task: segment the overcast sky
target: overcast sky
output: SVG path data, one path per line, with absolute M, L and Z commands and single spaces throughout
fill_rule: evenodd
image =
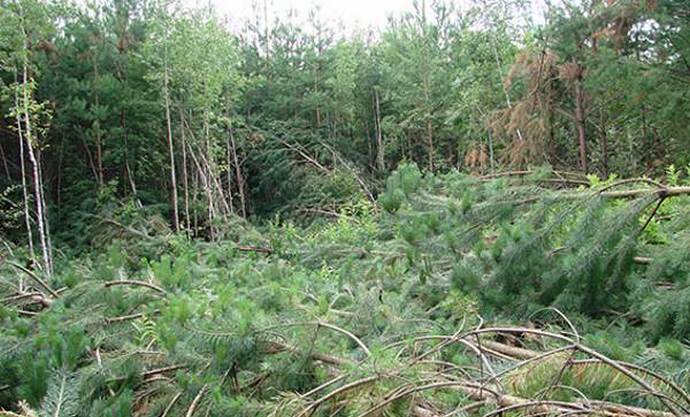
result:
M 397 13 L 412 9 L 413 0 L 267 0 L 271 13 L 280 14 L 290 9 L 298 10 L 300 15 L 304 15 L 316 5 L 320 6 L 324 18 L 342 21 L 348 28 L 357 27 L 382 27 L 386 23 L 387 17 L 390 13 Z M 230 16 L 232 20 L 237 21 L 252 15 L 252 5 L 257 0 L 210 0 L 221 14 Z M 204 4 L 209 0 L 191 0 L 190 4 L 200 1 Z M 263 0 L 258 1 L 263 5 Z
M 371 28 L 378 29 L 385 27 L 388 16 L 392 14 L 398 15 L 402 12 L 413 10 L 413 0 L 266 0 L 271 22 L 274 17 L 283 15 L 288 10 L 292 9 L 297 10 L 300 18 L 306 18 L 308 12 L 316 6 L 320 8 L 322 18 L 342 23 L 345 27 L 345 32 L 357 31 L 357 29 Z M 264 0 L 182 0 L 189 5 L 207 5 L 210 1 L 223 16 L 230 18 L 229 23 L 238 30 L 246 18 L 254 16 L 253 5 L 263 5 Z M 530 0 L 530 6 L 532 19 L 538 22 L 542 20 L 541 16 L 544 9 L 544 0 Z M 454 0 L 456 7 L 470 4 L 470 0 Z M 427 0 L 428 8 L 432 0 Z

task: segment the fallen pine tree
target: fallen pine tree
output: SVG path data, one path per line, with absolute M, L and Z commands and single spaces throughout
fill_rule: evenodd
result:
M 483 179 L 453 173 L 426 177 L 413 167 L 402 167 L 391 179 L 380 200 L 383 211 L 365 202 L 344 209 L 334 220 L 303 227 L 286 220 L 257 229 L 239 221 L 232 232 L 238 239 L 210 244 L 147 229 L 145 218 L 131 224 L 104 221 L 97 233 L 109 244 L 81 257 L 59 262 L 52 278 L 29 268 L 18 255 L 0 265 L 0 406 L 7 415 L 96 416 L 396 416 L 439 417 L 468 414 L 491 417 L 495 415 L 594 414 L 625 417 L 666 417 L 688 415 L 688 348 L 673 338 L 686 335 L 688 219 L 684 185 L 662 186 L 642 180 L 615 182 L 575 188 L 535 180 L 529 175 Z

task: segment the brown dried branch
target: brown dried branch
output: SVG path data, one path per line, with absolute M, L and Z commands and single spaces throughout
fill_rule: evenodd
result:
M 154 284 L 148 282 L 132 280 L 115 280 L 104 283 L 104 287 L 109 288 L 115 286 L 127 285 L 130 286 L 140 286 L 148 288 L 153 290 L 162 294 L 166 294 L 166 291 L 162 288 Z

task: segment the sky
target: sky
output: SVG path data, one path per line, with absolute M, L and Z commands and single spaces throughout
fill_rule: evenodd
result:
M 372 27 L 379 28 L 384 26 L 387 20 L 387 16 L 392 13 L 398 13 L 412 9 L 412 0 L 267 0 L 271 12 L 280 14 L 290 9 L 297 9 L 301 15 L 305 15 L 307 11 L 311 9 L 316 5 L 320 6 L 324 18 L 335 20 L 339 20 L 349 28 L 356 27 L 361 28 Z M 258 0 L 210 0 L 221 14 L 228 15 L 231 19 L 236 21 L 252 15 L 252 5 Z M 258 1 L 263 5 L 263 0 Z
M 319 5 L 321 12 L 321 18 L 342 23 L 346 33 L 369 28 L 380 29 L 384 27 L 390 14 L 398 15 L 403 12 L 413 10 L 413 0 L 265 0 L 268 7 L 270 22 L 276 16 L 280 17 L 288 10 L 292 9 L 297 10 L 301 18 L 306 18 L 308 11 Z M 206 5 L 210 2 L 221 14 L 229 18 L 229 24 L 236 29 L 240 29 L 245 19 L 254 16 L 253 5 L 259 5 L 263 11 L 264 0 L 182 0 L 187 4 L 192 5 L 197 4 Z M 536 22 L 542 21 L 542 12 L 544 8 L 544 0 L 531 0 L 531 18 Z M 469 5 L 469 0 L 453 0 L 456 6 Z M 432 1 L 427 0 L 427 8 Z

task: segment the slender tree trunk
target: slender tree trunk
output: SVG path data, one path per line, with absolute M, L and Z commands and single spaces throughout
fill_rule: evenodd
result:
M 376 136 L 377 152 L 376 157 L 377 161 L 377 165 L 380 172 L 385 172 L 385 151 L 383 141 L 381 121 L 380 100 L 378 88 L 375 88 L 375 124 Z
M 129 163 L 129 156 L 128 135 L 127 130 L 126 117 L 124 107 L 120 113 L 120 119 L 121 127 L 123 131 L 124 149 L 124 165 L 123 169 L 124 173 L 124 178 L 126 178 L 133 198 L 135 203 L 138 208 L 142 208 L 143 205 L 138 197 L 138 193 L 136 184 L 135 179 L 135 174 L 132 170 Z
M 193 177 L 193 199 L 192 203 L 195 208 L 193 211 L 193 223 L 194 237 L 198 236 L 199 226 L 199 219 L 198 210 L 196 210 L 198 199 L 199 178 L 200 176 L 198 170 Z
M 23 70 L 23 112 L 25 128 L 25 137 L 29 158 L 32 166 L 32 170 L 37 211 L 37 219 L 41 249 L 45 271 L 48 276 L 52 276 L 50 253 L 48 246 L 45 223 L 44 206 L 43 195 L 41 191 L 41 185 L 39 168 L 37 159 L 34 152 L 32 143 L 34 140 L 32 136 L 29 103 L 28 59 L 25 55 L 24 59 Z M 28 53 L 28 45 L 25 45 L 26 49 L 26 53 Z
M 61 135 L 60 145 L 58 153 L 58 158 L 55 189 L 56 191 L 56 206 L 59 213 L 61 208 L 62 186 L 63 171 L 64 153 L 64 146 L 65 142 L 64 138 L 64 134 Z
M 188 144 L 189 148 L 189 154 L 197 169 L 197 172 L 201 180 L 207 199 L 207 212 L 208 218 L 209 236 L 211 240 L 215 240 L 215 236 L 213 222 L 216 217 L 215 208 L 213 202 L 213 196 L 211 180 L 208 176 L 208 167 L 201 166 L 201 164 L 195 155 L 191 145 Z
M 208 178 L 210 182 L 210 186 L 215 188 L 218 193 L 218 198 L 213 200 L 221 203 L 217 205 L 221 209 L 225 209 L 221 214 L 225 215 L 229 215 L 232 211 L 225 197 L 222 185 L 220 179 L 219 175 L 215 174 L 216 170 L 211 167 L 211 162 L 206 158 L 202 151 L 199 155 L 201 159 L 208 174 Z
M 180 108 L 180 128 L 181 136 L 182 158 L 184 203 L 185 215 L 186 227 L 188 231 L 191 226 L 190 208 L 189 199 L 188 169 L 187 164 L 186 135 L 184 125 L 184 118 L 182 110 Z
M 47 200 L 45 196 L 45 186 L 43 180 L 44 176 L 43 171 L 42 153 L 40 149 L 39 149 L 36 156 L 37 156 L 38 163 L 40 191 L 41 197 L 43 204 L 44 209 L 43 211 L 45 232 L 47 245 L 48 255 L 48 259 L 50 263 L 50 270 L 52 274 L 53 268 L 53 262 L 52 243 L 50 229 L 50 224 L 48 214 L 48 208 L 46 202 Z
M 100 124 L 95 132 L 95 136 L 97 160 L 97 174 L 99 187 L 102 188 L 104 185 L 103 153 L 100 128 Z M 99 77 L 98 72 L 98 67 L 96 58 L 94 53 L 93 66 L 94 64 L 94 96 L 97 109 L 99 105 L 99 99 L 98 95 L 96 91 L 95 84 Z
M 317 102 L 316 109 L 316 127 L 320 129 L 321 123 L 321 112 L 319 104 Z M 317 97 L 317 101 L 318 99 L 319 88 L 318 83 L 318 72 L 316 75 L 314 89 L 315 87 L 315 93 Z
M 434 143 L 432 123 L 430 118 L 427 118 L 426 127 L 427 141 L 429 149 L 428 156 L 429 160 L 428 162 L 430 171 L 434 171 L 434 153 L 435 155 Z
M 580 73 L 575 80 L 575 120 L 577 132 L 577 136 L 579 147 L 579 152 L 580 168 L 584 173 L 588 173 L 587 154 L 585 127 L 584 92 L 582 86 L 582 77 Z
M 368 118 L 364 118 L 362 121 L 365 134 L 367 138 L 367 159 L 370 170 L 375 171 L 377 170 L 377 151 L 375 141 L 376 143 L 376 126 L 374 126 L 373 134 L 370 129 L 369 122 Z
M 433 172 L 434 168 L 435 151 L 434 144 L 434 138 L 431 114 L 433 106 L 432 105 L 432 100 L 431 96 L 429 75 L 428 72 L 425 76 L 423 85 L 424 87 L 424 95 L 425 101 L 424 105 L 427 111 L 426 118 L 426 135 L 428 150 L 428 169 Z
M 215 241 L 214 222 L 215 218 L 214 201 L 212 189 L 210 182 L 213 174 L 210 164 L 206 164 L 207 171 L 206 176 L 205 187 L 208 200 L 208 205 L 209 227 L 211 241 Z M 204 109 L 204 116 L 203 120 L 206 149 L 206 153 L 209 161 L 212 159 L 210 136 L 210 129 L 208 109 Z M 198 169 L 202 169 L 201 165 Z M 193 152 L 191 155 L 194 157 Z
M 167 43 L 165 46 L 165 58 L 164 89 L 165 111 L 166 119 L 167 137 L 169 154 L 170 172 L 172 192 L 173 222 L 176 232 L 180 231 L 178 204 L 178 199 L 176 173 L 174 150 L 171 121 L 168 82 L 167 49 Z
M 270 34 L 267 0 L 264 0 L 263 3 L 264 32 L 265 30 L 264 39 L 264 45 L 266 62 L 268 66 L 268 59 L 270 55 L 270 41 L 271 43 Z
M 226 175 L 228 198 L 228 202 L 232 214 L 235 214 L 234 207 L 234 199 L 232 189 L 232 182 L 233 184 L 232 175 L 232 161 L 231 154 L 232 156 L 231 147 L 230 136 L 232 133 L 231 127 L 227 132 L 226 149 Z
M 488 135 L 488 145 L 490 164 L 491 173 L 493 174 L 495 171 L 495 158 L 494 154 L 493 137 L 491 133 L 490 129 L 487 131 Z
M 235 170 L 236 179 L 238 188 L 238 192 L 240 197 L 240 209 L 242 216 L 246 218 L 246 203 L 244 191 L 244 180 L 242 175 L 237 153 L 236 144 L 234 138 L 233 130 L 231 127 L 230 131 L 230 135 L 231 147 Z
M 1 141 L 0 144 L 0 157 L 2 158 L 4 170 L 5 170 L 5 174 L 7 178 L 10 178 L 10 173 L 7 161 L 6 155 L 2 146 Z
M 602 110 L 600 113 L 600 126 L 601 142 L 602 164 L 602 172 L 604 177 L 608 179 L 609 173 L 609 149 L 608 136 L 606 128 L 606 120 L 605 115 Z
M 97 174 L 99 187 L 102 188 L 104 185 L 104 178 L 103 157 L 103 153 L 102 144 L 100 138 L 100 132 L 96 138 L 96 152 Z
M 91 171 L 94 177 L 95 183 L 100 184 L 99 176 L 98 174 L 98 170 L 95 163 L 90 149 L 83 135 L 79 134 L 80 139 L 87 157 L 88 164 Z
M 24 146 L 25 146 L 21 124 L 21 118 L 18 116 L 16 121 L 19 138 L 20 163 L 21 171 L 23 196 L 25 224 L 27 234 L 30 256 L 33 262 L 35 255 L 33 243 L 33 236 L 31 224 L 31 218 L 29 204 L 29 200 L 28 185 L 26 179 L 26 171 L 24 151 Z M 18 108 L 18 97 L 16 101 Z
M 646 115 L 644 104 L 640 110 L 640 117 L 642 125 L 642 138 L 641 142 L 646 150 L 646 152 L 644 152 L 643 161 L 647 170 L 651 168 L 654 159 L 653 150 L 653 142 L 649 133 L 648 125 Z

